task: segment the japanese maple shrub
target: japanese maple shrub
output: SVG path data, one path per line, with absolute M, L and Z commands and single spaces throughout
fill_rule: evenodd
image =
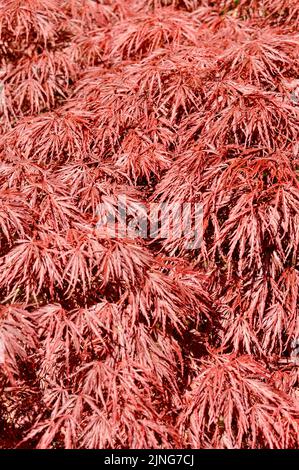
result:
M 298 447 L 299 281 L 299 135 L 299 9 L 297 0 L 0 0 L 0 439 L 0 447 L 59 448 L 292 448 Z M 176 206 L 185 203 L 202 206 L 201 244 L 189 247 L 184 236 L 173 238 L 170 234 L 157 232 L 155 237 L 134 236 L 134 230 L 126 230 L 138 207 L 143 207 L 146 224 L 150 204 Z M 103 205 L 119 216 L 118 200 L 125 196 L 128 206 L 128 220 L 117 222 L 117 237 L 109 224 L 105 230 L 99 222 Z

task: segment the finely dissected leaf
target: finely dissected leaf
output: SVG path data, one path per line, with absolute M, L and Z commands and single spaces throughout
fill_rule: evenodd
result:
M 247 440 L 255 448 L 263 446 L 274 448 L 280 447 L 283 440 L 283 447 L 287 447 L 298 440 L 298 424 L 293 414 L 295 410 L 295 402 L 289 399 L 286 395 L 265 383 L 260 377 L 268 377 L 263 365 L 246 356 L 237 357 L 233 356 L 214 357 L 212 361 L 204 363 L 196 376 L 189 392 L 186 397 L 187 408 L 180 418 L 185 427 L 187 423 L 193 445 L 197 447 L 208 442 L 213 446 L 226 448 L 228 441 L 233 448 L 242 446 L 243 439 Z M 279 408 L 275 403 L 279 402 Z M 250 413 L 246 412 L 250 408 Z
M 7 70 L 2 79 L 4 89 L 5 111 L 6 115 L 10 115 L 12 120 L 17 117 L 25 115 L 30 115 L 53 108 L 59 99 L 66 98 L 70 84 L 76 79 L 76 67 L 70 60 L 68 55 L 62 51 L 52 52 L 53 51 L 45 52 L 28 57 L 19 61 L 18 66 Z
M 0 307 L 0 338 L 3 356 L 1 360 L 1 365 L 7 369 L 10 370 L 11 374 L 18 374 L 19 372 L 18 364 L 19 360 L 27 361 L 31 348 L 31 350 L 36 348 L 36 336 L 34 324 L 29 313 L 24 309 L 22 305 L 13 304 Z
M 172 9 L 168 10 L 161 9 L 154 13 L 143 16 L 139 15 L 117 25 L 114 31 L 114 35 L 111 42 L 112 55 L 119 55 L 124 58 L 131 57 L 141 57 L 164 45 L 168 45 L 174 43 L 178 43 L 197 44 L 197 36 L 195 26 L 191 18 L 182 15 Z

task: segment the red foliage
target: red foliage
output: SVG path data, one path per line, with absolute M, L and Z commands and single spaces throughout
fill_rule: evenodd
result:
M 299 441 L 298 373 L 299 327 L 299 274 L 298 270 L 299 222 L 299 166 L 298 2 L 294 0 L 149 0 L 0 0 L 0 447 L 65 448 L 297 448 Z M 152 202 L 159 211 L 166 202 L 173 208 L 185 202 L 202 204 L 203 214 L 201 246 L 187 247 L 185 233 L 176 238 L 158 228 L 153 239 L 134 235 L 134 216 L 140 207 L 145 225 L 150 223 L 148 208 Z M 116 217 L 117 238 L 112 225 L 100 226 L 108 211 Z M 121 220 L 120 196 L 127 200 L 127 219 Z

